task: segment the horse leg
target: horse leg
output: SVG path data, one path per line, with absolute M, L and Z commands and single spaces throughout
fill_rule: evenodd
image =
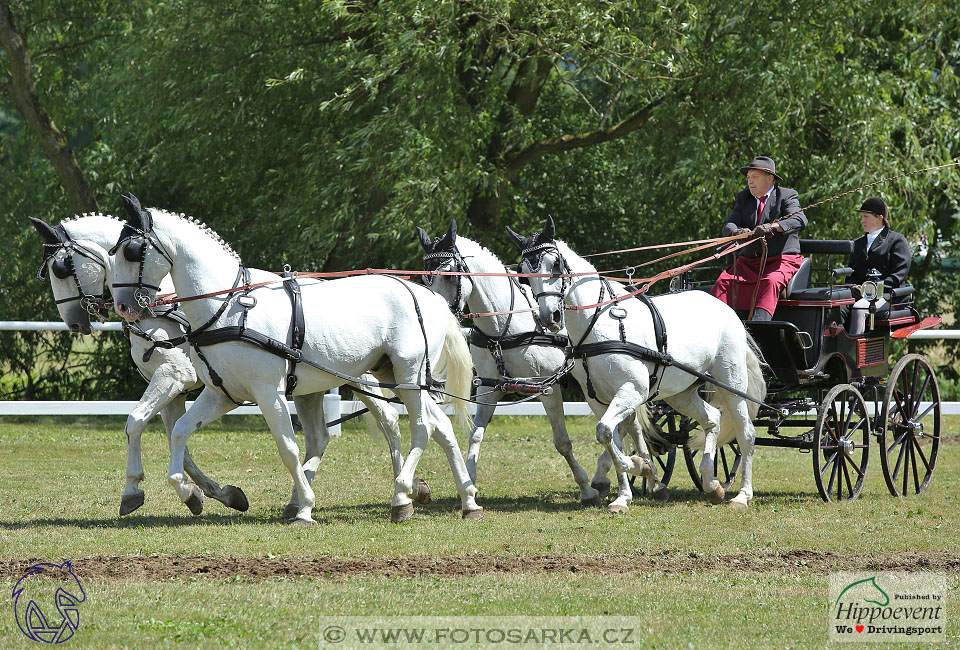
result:
M 731 398 L 727 402 L 727 406 L 724 412 L 724 417 L 736 418 L 737 424 L 737 437 L 741 454 L 741 469 L 742 475 L 740 492 L 728 503 L 732 509 L 745 509 L 753 498 L 752 481 L 752 463 L 755 446 L 756 435 L 752 420 L 749 414 L 747 402 L 742 398 L 731 394 Z
M 142 433 L 151 419 L 184 390 L 183 378 L 179 377 L 177 371 L 169 372 L 165 365 L 161 365 L 153 374 L 140 400 L 128 417 L 125 426 L 125 434 L 127 441 L 127 453 L 126 485 L 122 494 L 119 512 L 121 516 L 129 514 L 139 508 L 144 503 L 144 492 L 137 487 L 144 477 L 141 446 Z
M 700 396 L 696 385 L 687 390 L 669 397 L 664 400 L 678 412 L 697 421 L 704 433 L 705 441 L 700 467 L 702 488 L 708 499 L 712 504 L 717 505 L 724 500 L 725 490 L 714 475 L 714 468 L 717 446 L 717 437 L 719 432 L 720 412 L 717 408 L 707 403 Z
M 628 433 L 633 441 L 639 455 L 644 461 L 648 463 L 652 471 L 652 476 L 649 477 L 650 481 L 650 494 L 652 498 L 664 502 L 668 500 L 667 486 L 660 481 L 657 475 L 657 465 L 647 445 L 636 412 L 633 418 L 628 417 L 621 423 L 620 428 Z
M 491 420 L 496 408 L 496 403 L 503 398 L 504 392 L 494 389 L 485 390 L 476 397 L 477 403 L 472 429 L 469 437 L 467 455 L 465 461 L 470 478 L 475 484 L 477 479 L 477 468 L 481 446 L 486 428 Z M 485 352 L 474 356 L 477 375 L 481 377 L 499 377 L 499 371 L 493 358 L 489 352 Z
M 274 437 L 281 460 L 293 478 L 297 493 L 297 502 L 299 509 L 291 524 L 316 524 L 312 517 L 312 510 L 315 504 L 315 496 L 299 458 L 299 450 L 291 421 L 289 409 L 283 393 L 269 389 L 256 391 L 254 397 Z M 312 462 L 314 470 L 320 459 L 316 456 L 317 446 L 310 449 L 314 456 L 308 456 L 307 461 Z M 304 431 L 308 437 L 307 431 L 305 426 Z M 310 419 L 316 416 L 312 413 Z
M 302 465 L 303 471 L 308 483 L 312 485 L 325 449 L 329 442 L 329 433 L 326 426 L 323 404 L 324 392 L 293 397 L 303 427 L 305 455 Z M 300 509 L 296 484 L 293 485 L 290 500 L 284 510 L 282 516 L 285 521 L 295 518 Z
M 222 487 L 214 480 L 206 476 L 195 463 L 190 454 L 188 446 L 184 446 L 184 469 L 186 473 L 200 488 L 206 497 L 214 498 L 228 507 L 243 512 L 249 509 L 249 503 L 243 491 L 238 487 L 230 485 Z M 159 412 L 164 423 L 168 440 L 168 445 L 176 422 L 185 412 L 185 395 L 180 393 Z
M 431 437 L 439 444 L 446 454 L 455 482 L 461 506 L 461 511 L 463 519 L 482 520 L 483 508 L 476 503 L 475 499 L 477 492 L 476 488 L 468 472 L 454 433 L 453 424 L 440 407 L 428 397 L 422 400 L 426 414 L 429 418 L 431 426 Z
M 194 515 L 198 515 L 202 512 L 204 495 L 201 489 L 195 484 L 187 482 L 184 475 L 184 459 L 187 439 L 194 431 L 205 423 L 215 420 L 233 409 L 236 405 L 216 390 L 206 387 L 185 414 L 178 419 L 169 438 L 170 450 L 170 462 L 168 474 L 168 481 L 173 487 L 181 501 L 185 503 Z
M 626 511 L 632 498 L 632 491 L 628 482 L 620 480 L 619 474 L 623 473 L 649 477 L 653 475 L 653 466 L 637 456 L 628 457 L 623 453 L 618 427 L 626 418 L 635 418 L 635 411 L 645 400 L 646 386 L 637 387 L 634 382 L 627 381 L 618 389 L 597 425 L 597 439 L 609 454 L 618 473 L 619 489 L 617 498 L 607 507 L 611 512 L 620 513 Z
M 587 474 L 577 462 L 574 456 L 570 439 L 565 426 L 565 417 L 563 411 L 562 395 L 558 390 L 548 395 L 544 394 L 539 397 L 549 419 L 553 433 L 553 441 L 556 449 L 567 462 L 580 489 L 580 501 L 584 506 L 601 507 L 600 493 L 597 489 L 591 486 Z

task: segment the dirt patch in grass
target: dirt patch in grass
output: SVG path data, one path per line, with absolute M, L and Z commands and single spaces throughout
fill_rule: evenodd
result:
M 97 556 L 74 559 L 73 564 L 76 574 L 84 579 L 159 580 L 189 577 L 229 578 L 238 577 L 255 580 L 284 577 L 333 578 L 356 576 L 402 577 L 424 575 L 457 577 L 492 573 L 523 572 L 561 572 L 594 574 L 731 572 L 735 571 L 795 573 L 799 572 L 826 573 L 837 571 L 960 571 L 960 555 L 948 552 L 909 552 L 881 555 L 844 554 L 799 549 L 782 553 L 740 553 L 719 555 L 694 553 L 649 555 L 563 556 L 505 556 L 483 555 L 437 557 L 379 558 L 338 557 L 324 558 L 221 558 L 156 556 L 148 557 L 117 557 Z M 45 560 L 0 560 L 0 578 L 17 579 L 31 565 Z

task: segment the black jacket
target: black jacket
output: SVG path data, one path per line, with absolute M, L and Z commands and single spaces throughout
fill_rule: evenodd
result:
M 799 212 L 800 208 L 798 194 L 795 190 L 775 185 L 765 204 L 760 223 L 769 223 L 784 215 L 797 213 L 779 222 L 785 231 L 767 240 L 768 248 L 767 256 L 778 256 L 784 254 L 800 254 L 800 249 L 798 233 L 806 227 L 808 222 L 803 212 Z M 722 227 L 722 236 L 728 236 L 737 228 L 748 228 L 752 230 L 758 225 L 756 221 L 756 198 L 747 190 L 742 190 L 737 195 L 732 213 Z M 761 257 L 761 245 L 758 243 L 741 249 L 740 254 L 750 257 Z
M 881 273 L 886 290 L 904 285 L 911 263 L 912 257 L 910 247 L 905 237 L 885 226 L 875 239 L 869 251 L 866 248 L 867 235 L 854 240 L 854 249 L 849 260 L 849 265 L 855 272 L 848 278 L 850 283 L 859 284 L 867 280 L 867 272 L 871 269 L 875 269 Z

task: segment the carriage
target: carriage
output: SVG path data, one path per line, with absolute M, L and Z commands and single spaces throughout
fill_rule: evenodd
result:
M 784 290 L 772 320 L 744 322 L 766 359 L 767 399 L 754 420 L 757 445 L 790 448 L 811 454 L 815 484 L 823 501 L 855 500 L 861 493 L 867 473 L 872 438 L 876 441 L 885 482 L 892 496 L 906 496 L 924 492 L 930 484 L 939 452 L 941 420 L 941 400 L 935 372 L 928 360 L 920 354 L 905 354 L 890 368 L 888 361 L 895 339 L 904 339 L 912 332 L 939 324 L 940 318 L 922 318 L 913 305 L 913 286 L 905 285 L 887 293 L 892 308 L 884 319 L 875 318 L 863 335 L 850 337 L 842 326 L 841 307 L 855 303 L 853 289 L 841 282 L 853 269 L 832 264 L 839 259 L 843 265 L 853 250 L 852 240 L 801 240 L 801 251 L 807 258 Z M 652 403 L 654 420 L 675 447 L 666 449 L 656 458 L 665 482 L 672 476 L 678 449 L 682 450 L 686 466 L 697 488 L 701 489 L 698 454 L 684 445 L 697 424 L 662 402 Z M 736 441 L 717 450 L 714 473 L 726 489 L 733 483 L 741 461 Z M 688 272 L 671 282 L 670 292 L 710 288 L 708 282 L 700 282 Z M 645 478 L 634 489 L 645 493 Z

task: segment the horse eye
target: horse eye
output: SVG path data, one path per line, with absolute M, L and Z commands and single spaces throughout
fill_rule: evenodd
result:
M 52 265 L 52 270 L 55 276 L 60 279 L 65 279 L 71 276 L 70 266 L 66 259 L 56 259 Z

